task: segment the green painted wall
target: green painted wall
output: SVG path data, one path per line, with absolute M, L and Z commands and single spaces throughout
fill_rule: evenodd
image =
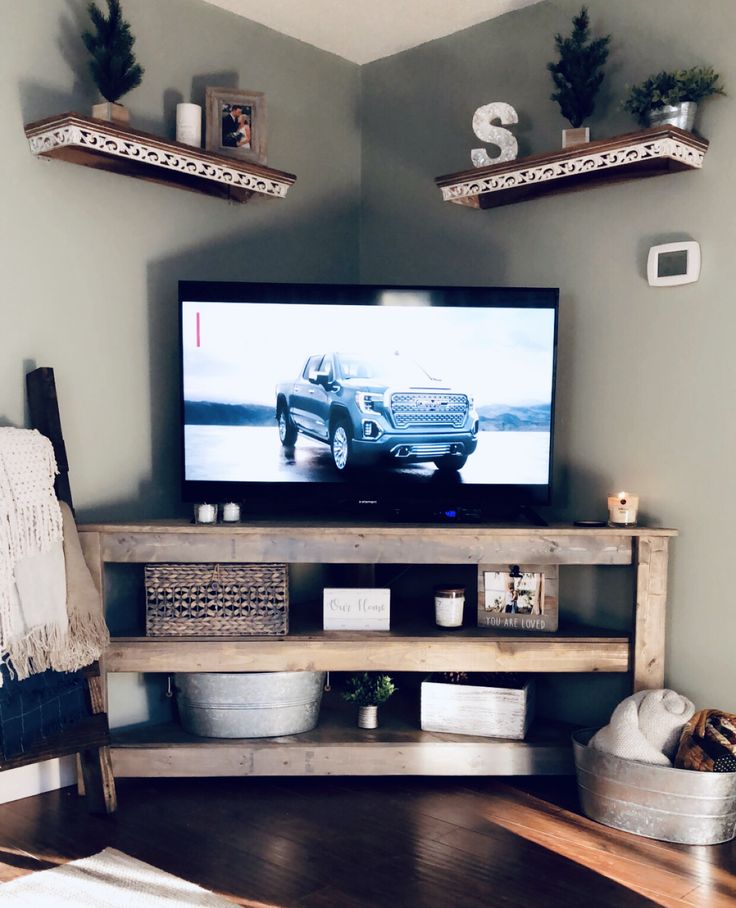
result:
M 138 127 L 173 137 L 175 102 L 202 99 L 204 84 L 229 84 L 266 91 L 269 107 L 269 162 L 300 177 L 285 202 L 255 200 L 245 207 L 73 166 L 32 160 L 22 123 L 71 108 L 85 112 L 95 100 L 79 39 L 86 3 L 61 0 L 5 0 L 0 31 L 2 130 L 5 170 L 0 238 L 2 246 L 0 357 L 0 424 L 24 424 L 23 373 L 29 364 L 55 366 L 75 494 L 83 519 L 165 516 L 178 510 L 175 301 L 177 280 L 216 278 L 560 286 L 562 295 L 555 503 L 561 516 L 601 516 L 607 490 L 623 484 L 641 493 L 644 520 L 681 528 L 674 549 L 668 634 L 668 682 L 702 704 L 736 709 L 736 673 L 730 645 L 735 625 L 729 583 L 731 509 L 736 499 L 731 463 L 736 440 L 729 393 L 735 383 L 731 347 L 736 328 L 730 281 L 736 195 L 730 161 L 734 124 L 732 97 L 715 99 L 703 108 L 698 127 L 713 143 L 702 172 L 614 186 L 480 213 L 442 202 L 433 177 L 469 166 L 469 150 L 481 144 L 469 127 L 474 109 L 492 100 L 507 100 L 518 109 L 521 156 L 558 147 L 562 125 L 544 64 L 553 56 L 553 33 L 567 30 L 579 0 L 549 0 L 362 68 L 194 0 L 125 0 L 146 79 L 127 99 Z M 731 53 L 736 11 L 730 0 L 618 0 L 588 0 L 595 30 L 614 34 L 608 75 L 591 125 L 594 139 L 619 134 L 635 125 L 617 108 L 626 86 L 659 69 L 712 62 L 736 93 L 736 64 Z M 631 586 L 624 569 L 562 571 L 566 602 L 578 618 L 625 626 Z M 704 270 L 699 284 L 667 291 L 648 288 L 643 268 L 649 244 L 681 238 L 700 240 Z M 574 719 L 595 721 L 624 688 L 579 678 L 549 689 L 549 705 Z M 156 693 L 132 680 L 118 689 L 122 721 L 155 709 Z
M 0 103 L 4 174 L 0 242 L 3 265 L 0 275 L 0 423 L 24 424 L 24 362 L 55 367 L 75 497 L 81 517 L 131 518 L 170 514 L 179 506 L 177 432 L 178 408 L 176 295 L 178 279 L 352 281 L 358 273 L 357 226 L 360 176 L 359 67 L 197 0 L 125 0 L 123 7 L 137 40 L 135 50 L 146 71 L 142 85 L 126 96 L 134 127 L 174 138 L 176 103 L 182 99 L 203 102 L 205 85 L 226 85 L 265 91 L 268 108 L 268 160 L 272 166 L 298 174 L 286 200 L 255 199 L 241 205 L 58 162 L 45 163 L 31 157 L 22 124 L 69 109 L 87 113 L 97 97 L 86 68 L 87 53 L 78 36 L 88 23 L 83 0 L 5 0 L 2 7 Z
M 142 85 L 126 96 L 134 127 L 174 138 L 176 102 L 187 99 L 203 104 L 205 85 L 224 85 L 265 91 L 268 107 L 268 160 L 272 166 L 298 174 L 286 200 L 253 199 L 245 206 L 72 165 L 33 159 L 22 124 L 70 109 L 85 113 L 98 98 L 86 69 L 87 54 L 78 36 L 87 24 L 83 0 L 4 0 L 0 17 L 0 105 L 4 174 L 0 226 L 0 425 L 25 425 L 24 374 L 35 365 L 54 366 L 75 500 L 81 519 L 138 519 L 180 513 L 178 446 L 177 280 L 356 281 L 358 274 L 358 215 L 361 143 L 359 127 L 359 67 L 196 0 L 124 0 L 123 7 L 137 40 L 135 50 L 146 71 Z M 135 675 L 118 675 L 110 679 L 111 722 L 122 725 L 169 713 L 159 685 Z M 16 797 L 58 784 L 57 776 L 37 772 L 9 784 Z M 67 765 L 61 782 L 71 779 Z
M 613 35 L 608 74 L 591 127 L 593 138 L 611 137 L 637 127 L 618 107 L 626 88 L 655 71 L 708 63 L 720 70 L 731 97 L 713 99 L 702 108 L 698 129 L 713 142 L 702 172 L 669 176 L 553 197 L 483 212 L 443 203 L 433 177 L 470 167 L 469 149 L 482 145 L 470 129 L 474 109 L 495 99 L 511 103 L 518 111 L 520 156 L 560 147 L 560 129 L 566 125 L 549 96 L 552 85 L 544 64 L 554 56 L 553 33 L 567 30 L 580 0 L 549 0 L 363 68 L 363 148 L 361 270 L 362 280 L 491 285 L 550 285 L 562 288 L 556 465 L 558 510 L 570 516 L 602 517 L 607 491 L 623 486 L 640 492 L 644 520 L 680 528 L 682 536 L 674 543 L 668 635 L 667 682 L 703 705 L 736 709 L 736 670 L 732 643 L 736 621 L 728 571 L 732 559 L 730 527 L 736 502 L 733 338 L 736 334 L 732 273 L 736 187 L 732 174 L 736 77 L 732 36 L 736 31 L 736 6 L 729 0 L 589 1 L 594 32 Z M 703 271 L 698 284 L 672 289 L 648 288 L 645 277 L 646 253 L 651 243 L 692 238 L 702 243 Z M 610 624 L 627 620 L 615 597 L 628 601 L 627 582 L 615 570 L 563 577 L 578 613 Z M 586 679 L 576 714 L 599 718 Z

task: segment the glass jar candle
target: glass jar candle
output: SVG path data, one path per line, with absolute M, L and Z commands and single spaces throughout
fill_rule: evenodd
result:
M 465 587 L 440 587 L 435 590 L 435 620 L 437 625 L 441 627 L 458 627 L 462 625 L 465 596 Z
M 639 500 L 638 495 L 624 491 L 613 493 L 608 496 L 608 520 L 609 526 L 618 527 L 635 526 L 637 522 L 637 516 Z
M 232 523 L 236 523 L 240 521 L 240 506 L 238 503 L 230 502 L 223 505 L 222 514 L 222 518 L 223 522 Z
M 215 524 L 217 521 L 217 505 L 206 503 L 199 503 L 194 506 L 194 520 L 196 524 Z

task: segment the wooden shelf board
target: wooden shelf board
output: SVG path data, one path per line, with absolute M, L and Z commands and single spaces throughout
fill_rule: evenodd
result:
M 641 536 L 678 536 L 679 530 L 672 528 L 640 526 L 622 527 L 577 527 L 568 523 L 551 523 L 545 528 L 521 524 L 471 523 L 423 523 L 401 522 L 382 523 L 365 521 L 320 518 L 319 523 L 306 519 L 273 520 L 251 519 L 238 524 L 194 525 L 191 520 L 175 519 L 163 519 L 145 522 L 112 522 L 80 524 L 79 531 L 115 534 L 139 533 L 148 534 L 170 533 L 174 534 L 257 535 L 267 532 L 277 534 L 292 532 L 307 533 L 314 537 L 342 532 L 400 537 L 407 533 L 421 535 L 429 533 L 452 536 L 459 534 L 475 534 L 500 537 L 538 536 L 543 537 L 551 534 L 584 538 L 590 536 L 606 538 L 618 537 L 633 538 Z
M 477 208 L 492 208 L 553 194 L 589 188 L 595 185 L 625 181 L 667 173 L 700 169 L 709 143 L 692 133 L 667 125 L 648 129 L 582 145 L 437 177 L 435 182 L 441 190 L 444 200 Z
M 574 771 L 570 739 L 571 727 L 549 722 L 535 722 L 525 741 L 420 731 L 416 724 L 397 718 L 386 705 L 381 712 L 381 726 L 374 730 L 357 729 L 353 711 L 323 709 L 319 726 L 314 730 L 300 735 L 255 739 L 200 738 L 189 734 L 175 723 L 114 732 L 111 750 L 116 777 L 156 777 L 353 775 L 432 775 L 469 776 L 543 774 L 568 774 Z
M 512 632 L 490 632 L 484 629 L 469 627 L 451 631 L 425 627 L 419 632 L 405 627 L 385 632 L 330 631 L 309 630 L 293 632 L 284 637 L 203 638 L 199 637 L 114 637 L 105 655 L 105 667 L 108 672 L 241 671 L 263 671 L 304 670 L 335 671 L 373 670 L 430 672 L 435 671 L 594 672 L 627 672 L 630 668 L 630 640 L 626 634 L 593 628 L 570 628 L 554 634 L 520 634 Z
M 204 562 L 418 564 L 458 564 L 499 563 L 630 565 L 634 540 L 644 537 L 676 536 L 678 532 L 670 529 L 630 528 L 602 528 L 594 530 L 569 527 L 502 527 L 491 525 L 444 525 L 332 523 L 318 526 L 309 523 L 255 521 L 235 526 L 197 527 L 181 521 L 144 524 L 91 524 L 80 527 L 81 540 L 90 561 L 119 563 Z
M 164 139 L 157 136 L 101 120 L 69 112 L 27 124 L 25 130 L 32 152 L 37 156 L 61 160 L 245 203 L 255 194 L 282 199 L 296 179 L 294 175 L 271 168 Z

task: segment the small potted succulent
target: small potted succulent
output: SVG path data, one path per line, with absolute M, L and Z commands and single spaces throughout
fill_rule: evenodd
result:
M 389 699 L 397 689 L 389 675 L 385 674 L 364 672 L 353 676 L 348 681 L 343 697 L 346 701 L 354 703 L 358 706 L 358 727 L 369 729 L 376 728 L 378 724 L 378 707 Z
M 623 102 L 623 107 L 636 118 L 641 126 L 653 126 L 671 124 L 690 131 L 693 129 L 698 102 L 715 94 L 725 94 L 723 86 L 719 83 L 720 77 L 712 67 L 698 66 L 686 70 L 670 71 L 662 71 L 649 77 L 641 83 L 631 88 L 628 98 Z
M 563 117 L 570 122 L 572 129 L 562 130 L 562 148 L 585 143 L 590 140 L 589 128 L 582 125 L 585 120 L 593 114 L 596 96 L 604 77 L 603 68 L 609 53 L 610 35 L 591 40 L 588 10 L 584 5 L 579 14 L 572 19 L 573 30 L 568 38 L 555 34 L 555 44 L 560 60 L 546 64 L 556 88 L 550 98 L 558 103 Z
M 94 2 L 89 2 L 88 11 L 94 30 L 84 32 L 81 37 L 92 58 L 89 64 L 93 79 L 105 101 L 92 106 L 92 117 L 127 124 L 130 119 L 129 110 L 118 101 L 121 97 L 141 83 L 144 70 L 137 62 L 132 50 L 135 39 L 131 33 L 129 23 L 123 19 L 120 0 L 107 0 L 108 16 L 104 14 Z

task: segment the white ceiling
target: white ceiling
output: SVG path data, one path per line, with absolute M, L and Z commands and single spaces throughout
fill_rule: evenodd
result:
M 519 8 L 536 3 L 541 0 L 205 0 L 210 3 L 359 64 L 363 64 L 416 46 Z

